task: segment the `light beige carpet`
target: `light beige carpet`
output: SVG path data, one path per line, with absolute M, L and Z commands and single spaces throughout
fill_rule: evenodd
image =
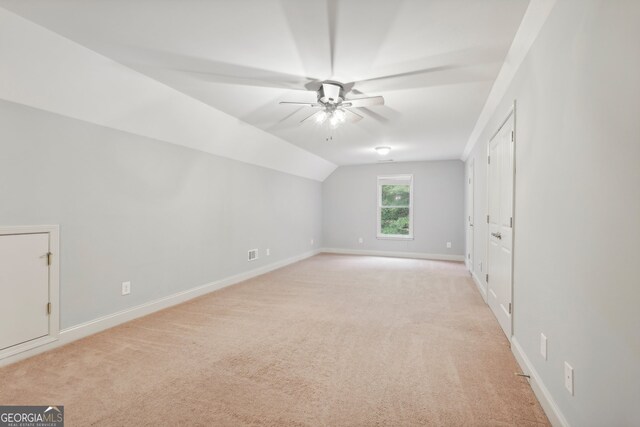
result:
M 457 426 L 549 425 L 526 380 L 513 375 L 518 369 L 505 337 L 462 264 L 421 260 L 331 255 L 319 255 L 282 269 L 131 322 L 58 349 L 0 369 L 0 404 L 64 404 L 67 425 L 147 425 L 392 426 L 410 425 Z

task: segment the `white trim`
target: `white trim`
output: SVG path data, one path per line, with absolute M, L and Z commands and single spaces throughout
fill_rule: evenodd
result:
M 48 344 L 0 359 L 0 367 L 7 365 L 66 344 L 132 320 L 187 301 L 234 284 L 244 281 L 308 258 L 317 254 L 320 250 L 313 250 L 299 255 L 216 281 L 142 304 L 61 330 L 59 334 L 59 339 Z
M 485 303 L 488 303 L 487 295 L 487 291 L 486 287 L 482 284 L 481 280 L 479 279 L 474 271 L 470 271 L 471 276 L 479 291 Z
M 414 240 L 414 236 L 394 235 L 380 235 L 375 237 L 378 240 L 400 240 L 404 241 L 409 240 Z
M 0 235 L 12 234 L 27 234 L 40 233 L 59 232 L 59 225 L 18 225 L 16 226 L 0 226 Z
M 509 107 L 504 119 L 501 121 L 499 125 L 495 131 L 491 136 L 488 141 L 491 142 L 498 134 L 504 126 L 510 120 L 512 115 L 514 116 L 514 132 L 515 130 L 515 115 L 516 101 L 515 99 Z
M 557 0 L 534 0 L 530 2 L 500 71 L 493 85 L 488 97 L 462 154 L 461 160 L 466 161 L 507 91 L 519 68 L 541 30 Z
M 14 355 L 49 344 L 58 340 L 60 331 L 59 318 L 60 318 L 59 301 L 59 225 L 23 225 L 21 226 L 0 226 L 0 235 L 11 235 L 45 233 L 49 235 L 49 251 L 51 254 L 51 262 L 49 266 L 49 275 L 48 282 L 49 302 L 51 305 L 51 310 L 48 320 L 49 332 L 47 335 L 0 350 L 0 367 L 1 361 Z
M 389 251 L 363 250 L 338 248 L 322 248 L 319 252 L 326 253 L 372 256 L 407 258 L 423 259 L 447 261 L 451 261 L 464 262 L 464 255 L 436 254 Z
M 414 240 L 414 218 L 413 213 L 414 209 L 413 190 L 414 178 L 413 174 L 397 174 L 395 175 L 382 175 L 377 177 L 377 213 L 376 234 L 376 238 L 380 240 Z M 408 182 L 410 195 L 409 204 L 409 235 L 399 235 L 381 234 L 381 214 L 383 207 L 381 203 L 382 197 L 382 191 L 381 189 L 383 185 L 394 185 L 397 181 L 397 185 L 402 185 Z M 386 208 L 393 208 L 393 206 L 387 206 Z
M 554 400 L 551 394 L 544 384 L 542 380 L 523 350 L 515 336 L 512 336 L 511 343 L 511 349 L 524 374 L 530 375 L 529 383 L 533 391 L 536 396 L 549 420 L 554 427 L 569 427 L 569 424 Z

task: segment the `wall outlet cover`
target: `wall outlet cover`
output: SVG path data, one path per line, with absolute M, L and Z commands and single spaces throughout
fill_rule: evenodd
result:
M 265 250 L 266 256 L 270 256 L 270 249 L 268 248 Z
M 125 281 L 127 282 L 122 282 L 122 295 L 126 295 L 130 294 L 131 288 L 131 282 L 129 281 Z
M 451 248 L 452 246 L 451 247 L 451 242 L 447 242 L 446 245 L 447 248 Z
M 574 375 L 572 366 L 565 362 L 564 365 L 564 381 L 565 387 L 569 393 L 573 396 L 574 394 Z
M 358 243 L 362 244 L 363 242 L 363 238 L 361 237 L 358 238 Z
M 541 356 L 545 359 L 543 360 L 547 360 L 547 338 L 542 332 L 540 335 L 540 350 Z

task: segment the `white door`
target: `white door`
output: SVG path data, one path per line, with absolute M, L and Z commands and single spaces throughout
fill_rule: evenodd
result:
M 470 271 L 474 271 L 473 263 L 474 259 L 474 221 L 473 217 L 474 209 L 474 165 L 473 160 L 471 160 L 468 167 L 467 176 L 467 216 L 467 265 Z
M 48 312 L 49 294 L 49 266 L 48 262 L 49 244 L 49 233 L 0 235 L 0 350 L 9 347 L 30 341 L 49 334 L 49 316 Z
M 506 335 L 510 339 L 512 332 L 512 265 L 513 243 L 513 202 L 514 180 L 514 117 L 512 113 L 489 144 L 488 170 L 489 214 L 488 220 L 489 224 L 488 275 L 487 279 L 488 295 L 488 302 Z

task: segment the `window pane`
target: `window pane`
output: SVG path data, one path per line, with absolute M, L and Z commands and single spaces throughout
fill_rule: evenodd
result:
M 409 235 L 409 208 L 381 208 L 381 234 L 392 235 Z
M 381 205 L 384 206 L 409 206 L 410 202 L 410 185 L 382 185 L 381 198 L 382 196 Z

